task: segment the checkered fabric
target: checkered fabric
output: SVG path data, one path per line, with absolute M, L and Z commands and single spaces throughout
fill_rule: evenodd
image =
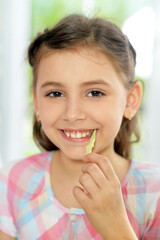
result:
M 0 172 L 0 230 L 11 236 L 21 240 L 78 240 L 102 240 L 102 238 L 94 229 L 89 222 L 83 209 L 65 208 L 55 197 L 50 184 L 50 164 L 53 152 L 45 152 L 24 159 L 15 163 L 7 164 Z M 160 240 L 160 167 L 147 163 L 142 163 L 132 159 L 129 171 L 121 184 L 123 196 L 129 220 L 138 238 L 142 240 Z

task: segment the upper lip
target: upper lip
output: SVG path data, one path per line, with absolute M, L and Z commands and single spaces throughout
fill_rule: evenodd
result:
M 67 128 L 63 129 L 60 129 L 67 132 L 86 132 L 94 130 L 95 129 L 72 129 Z

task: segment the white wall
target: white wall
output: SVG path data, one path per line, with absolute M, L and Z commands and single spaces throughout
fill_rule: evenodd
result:
M 25 55 L 26 48 L 29 42 L 30 30 L 31 7 L 30 0 L 3 0 L 1 4 L 1 42 L 0 40 L 1 48 L 1 61 L 0 84 L 0 93 L 1 97 L 0 104 L 0 114 L 1 118 L 0 129 L 0 154 L 2 158 L 3 162 L 14 160 L 18 158 L 22 157 L 24 145 L 24 138 L 23 134 L 24 130 L 24 121 L 26 109 L 27 97 L 27 84 L 28 78 L 26 70 Z
M 149 81 L 147 100 L 147 113 L 146 117 L 147 123 L 147 144 L 146 149 L 148 157 L 151 161 L 156 162 L 160 164 L 160 1 L 158 0 L 154 0 L 153 3 L 154 3 L 154 7 L 156 19 L 156 29 L 154 46 L 153 53 L 153 71 Z

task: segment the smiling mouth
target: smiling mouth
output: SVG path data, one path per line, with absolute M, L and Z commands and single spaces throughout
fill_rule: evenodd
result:
M 88 137 L 92 137 L 91 136 L 93 132 L 93 130 L 83 131 L 69 131 L 61 130 L 65 135 L 66 137 L 74 139 L 80 139 Z

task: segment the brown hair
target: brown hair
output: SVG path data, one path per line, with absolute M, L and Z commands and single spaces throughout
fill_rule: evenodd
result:
M 36 85 L 36 68 L 40 59 L 43 55 L 52 51 L 56 49 L 65 49 L 74 48 L 78 46 L 87 45 L 92 46 L 101 50 L 109 57 L 117 71 L 121 74 L 125 87 L 129 89 L 134 85 L 135 81 L 136 52 L 135 51 L 128 39 L 117 26 L 106 19 L 98 18 L 89 18 L 85 16 L 76 14 L 72 14 L 64 18 L 51 29 L 50 30 L 46 29 L 43 33 L 38 35 L 33 41 L 30 45 L 28 51 L 28 56 L 29 62 L 33 70 L 33 87 L 37 86 Z M 139 133 L 136 127 L 136 116 L 135 116 L 131 121 L 125 118 L 123 118 L 120 130 L 115 140 L 114 147 L 115 151 L 122 156 L 126 158 L 130 157 L 131 145 L 131 137 L 133 133 L 135 137 L 134 143 L 139 140 Z M 41 123 L 37 122 L 35 115 L 34 116 L 33 134 L 35 142 L 46 150 L 54 150 L 58 149 L 48 138 L 45 134 L 42 128 Z

